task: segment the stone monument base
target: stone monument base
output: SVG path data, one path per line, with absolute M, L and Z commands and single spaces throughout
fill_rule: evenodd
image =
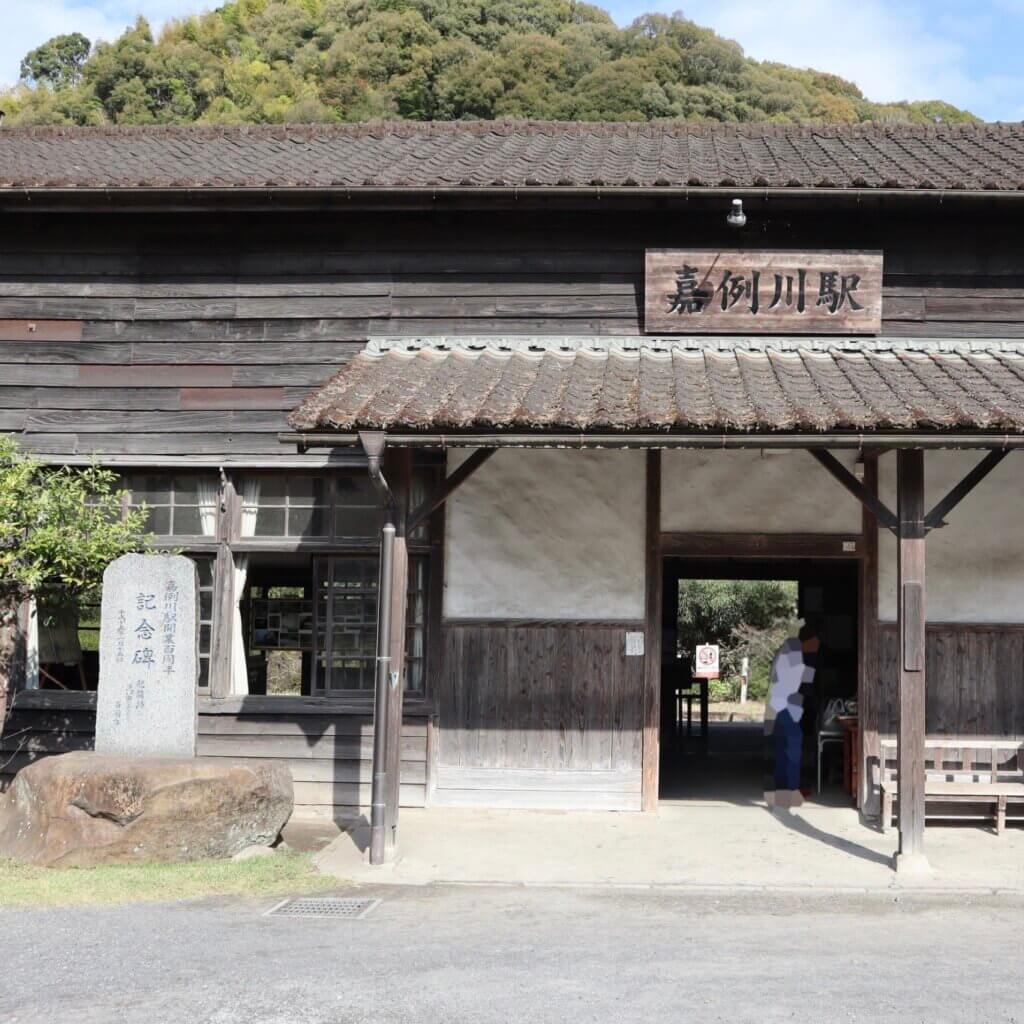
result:
M 75 752 L 46 758 L 21 770 L 0 800 L 0 855 L 48 866 L 91 866 L 106 864 L 227 858 L 251 846 L 273 843 L 293 809 L 293 785 L 288 767 L 277 763 L 247 760 L 138 758 Z

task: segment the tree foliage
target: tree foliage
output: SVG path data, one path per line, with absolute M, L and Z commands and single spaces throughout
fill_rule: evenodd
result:
M 79 32 L 56 36 L 29 52 L 21 62 L 20 73 L 23 79 L 60 89 L 76 86 L 81 77 L 81 69 L 89 55 L 91 48 L 90 40 Z
M 679 583 L 678 648 L 683 660 L 692 661 L 697 644 L 710 643 L 720 645 L 721 676 L 724 682 L 720 688 L 732 697 L 738 692 L 742 657 L 750 658 L 750 695 L 761 698 L 766 692 L 770 663 L 778 647 L 796 628 L 797 585 L 784 581 L 717 580 L 686 580 Z
M 106 565 L 124 553 L 139 550 L 145 543 L 143 532 L 147 512 L 141 508 L 124 513 L 116 474 L 93 465 L 82 469 L 47 467 L 20 452 L 12 436 L 0 434 L 0 730 L 2 734 L 13 645 L 12 619 L 20 602 L 31 595 L 43 595 L 50 609 L 68 608 L 96 594 Z
M 96 590 L 108 563 L 123 554 L 141 548 L 146 511 L 137 509 L 123 513 L 117 474 L 99 467 L 48 467 L 21 453 L 11 435 L 0 435 L 0 604 L 9 605 L 45 589 L 49 604 L 72 603 Z
M 877 104 L 867 101 L 855 85 L 828 73 L 751 60 L 738 45 L 679 15 L 649 14 L 620 29 L 601 8 L 572 0 L 231 0 L 213 12 L 169 22 L 157 40 L 142 17 L 113 42 L 99 42 L 92 50 L 80 33 L 56 37 L 27 55 L 22 65 L 23 81 L 0 100 L 12 122 L 29 124 L 330 122 L 375 119 L 483 119 L 757 121 L 813 122 L 969 120 L 972 115 L 940 102 Z

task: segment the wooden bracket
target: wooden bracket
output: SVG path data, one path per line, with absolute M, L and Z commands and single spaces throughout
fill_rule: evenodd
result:
M 849 492 L 861 502 L 875 517 L 879 524 L 893 532 L 897 530 L 897 517 L 890 509 L 828 451 L 823 449 L 807 449 L 810 454 Z
M 414 510 L 410 515 L 407 526 L 407 535 L 412 535 L 428 516 L 447 500 L 453 492 L 482 466 L 495 452 L 497 448 L 482 448 L 477 450 L 448 476 L 444 480 L 438 489 Z
M 925 528 L 930 530 L 944 525 L 945 516 L 963 500 L 1009 453 L 1009 449 L 993 449 L 955 486 L 927 513 L 924 520 Z

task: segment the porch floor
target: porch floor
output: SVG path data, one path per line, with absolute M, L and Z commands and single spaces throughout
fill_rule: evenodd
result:
M 1001 837 L 983 822 L 937 825 L 926 830 L 926 847 L 932 871 L 920 876 L 895 875 L 891 865 L 897 842 L 895 830 L 885 836 L 861 822 L 854 809 L 809 803 L 796 810 L 772 812 L 761 806 L 684 799 L 663 804 L 657 813 L 545 812 L 456 808 L 409 809 L 401 811 L 401 855 L 397 863 L 374 869 L 365 860 L 368 830 L 363 824 L 336 838 L 315 856 L 322 871 L 353 882 L 421 885 L 430 883 L 757 888 L 809 888 L 825 890 L 858 890 L 908 887 L 966 890 L 1024 890 L 1024 828 L 1013 823 Z

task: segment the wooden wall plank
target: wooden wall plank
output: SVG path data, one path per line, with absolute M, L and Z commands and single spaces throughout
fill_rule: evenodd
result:
M 284 400 L 285 394 L 284 389 L 280 387 L 249 388 L 237 387 L 214 388 L 210 387 L 181 388 L 180 395 L 180 407 L 184 410 L 207 410 L 216 409 L 239 410 L 274 410 L 289 409 Z
M 63 320 L 2 319 L 0 323 L 0 341 L 81 341 L 83 329 L 81 321 Z
M 473 790 L 480 782 L 466 783 L 465 778 L 484 780 L 513 772 L 497 789 L 513 785 L 518 772 L 539 772 L 546 777 L 581 783 L 584 775 L 603 772 L 605 779 L 623 771 L 639 783 L 641 766 L 639 739 L 643 685 L 643 658 L 625 658 L 624 628 L 636 624 L 464 623 L 453 621 L 442 625 L 442 665 L 438 688 L 438 761 L 435 802 L 465 802 L 459 792 Z M 557 806 L 557 798 L 542 797 L 535 806 Z M 495 806 L 506 804 L 500 795 L 495 797 Z M 461 779 L 447 770 L 470 774 Z M 444 790 L 451 781 L 451 801 Z M 479 791 L 470 802 L 482 802 Z
M 83 387 L 127 387 L 144 389 L 158 387 L 173 388 L 207 388 L 230 387 L 234 381 L 234 368 L 229 365 L 168 365 L 150 364 L 145 366 L 92 364 L 83 364 L 78 367 L 78 384 Z
M 928 735 L 963 736 L 976 735 L 1018 737 L 1024 734 L 1024 633 L 1019 625 L 935 623 L 927 626 L 925 671 L 927 680 L 926 727 Z M 880 628 L 879 674 L 883 701 L 879 711 L 879 729 L 882 734 L 892 734 L 895 729 L 895 695 L 898 660 L 895 623 L 881 623 Z
M 644 248 L 679 245 L 678 227 L 656 210 L 604 211 L 598 223 L 586 209 L 531 212 L 495 209 L 490 213 L 449 210 L 439 232 L 437 214 L 376 212 L 256 218 L 238 214 L 109 216 L 101 234 L 81 215 L 27 214 L 0 228 L 0 316 L 0 387 L 29 389 L 27 394 L 0 392 L 5 429 L 27 428 L 24 442 L 43 454 L 293 456 L 275 440 L 281 417 L 234 418 L 235 412 L 272 413 L 296 405 L 375 335 L 453 334 L 640 334 Z M 884 250 L 883 329 L 897 337 L 1024 337 L 1024 265 L 1014 227 L 1006 223 L 944 219 L 942 226 L 897 217 L 837 211 L 826 226 L 802 212 L 786 219 L 783 239 L 765 241 L 791 248 L 872 248 Z M 101 413 L 171 413 L 169 449 L 156 448 L 146 419 L 84 417 L 72 427 L 65 417 L 76 410 Z M 687 227 L 710 246 L 735 244 L 720 217 L 695 210 Z M 125 388 L 157 392 L 147 397 L 122 391 L 104 396 L 88 389 Z M 950 229 L 974 241 L 949 249 Z M 33 390 L 80 387 L 81 395 Z M 22 422 L 20 409 L 39 410 L 39 416 Z M 191 389 L 175 405 L 174 388 Z M 571 729 L 564 738 L 571 752 L 576 737 Z M 565 719 L 566 708 L 551 708 L 555 718 Z M 219 410 L 229 419 L 206 418 Z

